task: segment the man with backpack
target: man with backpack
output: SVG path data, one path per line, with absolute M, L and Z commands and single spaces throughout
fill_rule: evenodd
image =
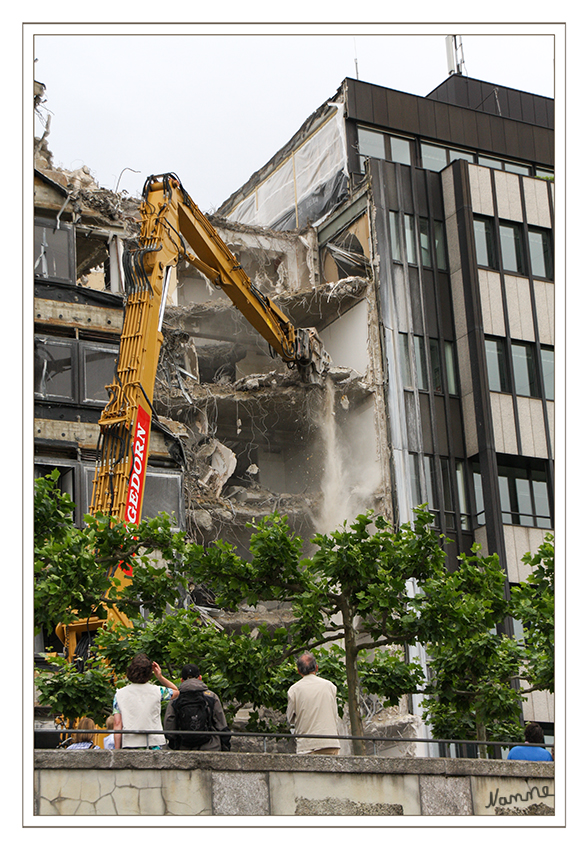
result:
M 186 664 L 181 670 L 181 683 L 179 687 L 179 696 L 168 704 L 164 719 L 164 731 L 198 732 L 202 734 L 166 735 L 170 749 L 177 750 L 226 751 L 230 750 L 230 735 L 206 734 L 229 731 L 222 705 L 217 695 L 210 691 L 202 680 L 199 668 L 194 664 Z

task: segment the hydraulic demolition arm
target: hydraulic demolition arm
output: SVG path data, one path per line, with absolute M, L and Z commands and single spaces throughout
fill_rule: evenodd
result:
M 182 259 L 187 260 L 227 294 L 237 308 L 285 362 L 298 368 L 304 380 L 312 381 L 328 369 L 329 358 L 313 328 L 296 329 L 279 308 L 256 288 L 217 232 L 191 199 L 174 174 L 149 177 L 144 186 L 141 208 L 142 221 L 138 248 L 124 251 L 123 266 L 127 299 L 115 380 L 109 387 L 109 400 L 100 420 L 101 435 L 90 511 L 111 514 L 133 524 L 140 520 L 148 452 L 155 376 L 163 337 L 161 330 L 171 268 Z
M 176 176 L 170 173 L 148 178 L 144 186 L 141 207 L 141 225 L 138 247 L 124 250 L 123 259 L 125 290 L 125 308 L 119 354 L 113 382 L 107 386 L 110 398 L 99 420 L 100 432 L 90 514 L 102 513 L 132 524 L 140 522 L 149 449 L 155 379 L 163 336 L 161 331 L 171 269 L 184 259 L 201 271 L 213 284 L 221 288 L 250 323 L 289 366 L 298 368 L 304 381 L 315 382 L 328 369 L 330 360 L 313 328 L 296 329 L 279 308 L 256 288 L 217 232 L 186 192 Z M 98 617 L 90 617 L 56 629 L 70 659 L 85 654 L 81 647 L 91 642 L 90 634 L 105 624 Z M 125 583 L 131 580 L 130 571 L 120 564 L 115 575 Z M 125 616 L 114 607 L 108 617 L 130 624 Z

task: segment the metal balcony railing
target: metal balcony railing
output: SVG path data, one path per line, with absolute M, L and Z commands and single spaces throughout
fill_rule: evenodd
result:
M 515 746 L 525 746 L 524 742 L 483 741 L 466 739 L 397 737 L 389 738 L 378 735 L 355 736 L 351 735 L 297 735 L 293 733 L 232 731 L 221 732 L 214 730 L 212 734 L 218 737 L 257 739 L 263 740 L 263 751 L 267 752 L 267 739 L 282 740 L 313 739 L 347 741 L 363 741 L 371 745 L 372 755 L 377 755 L 377 747 L 388 747 L 400 744 L 415 744 L 419 743 L 440 745 L 441 757 L 465 757 L 480 758 L 480 752 L 485 750 L 490 758 L 500 759 L 504 757 L 503 750 L 508 750 Z M 180 735 L 194 737 L 210 736 L 211 732 L 201 731 L 126 729 L 120 732 L 110 729 L 97 729 L 93 730 L 95 735 L 123 734 L 128 735 L 134 734 L 151 735 L 156 734 L 171 737 Z M 34 731 L 52 732 L 63 735 L 68 734 L 69 730 L 38 730 Z M 59 744 L 60 749 L 66 747 L 73 739 L 69 737 Z M 532 745 L 550 749 L 554 747 L 553 743 Z M 450 749 L 454 747 L 455 756 Z

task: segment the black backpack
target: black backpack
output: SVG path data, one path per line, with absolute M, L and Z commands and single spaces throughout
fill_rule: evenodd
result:
M 213 709 L 215 701 L 214 695 L 209 691 L 196 690 L 194 691 L 183 691 L 173 703 L 176 720 L 176 729 L 186 731 L 197 731 L 204 732 L 213 730 Z M 212 739 L 211 735 L 174 735 L 169 737 L 169 744 L 172 749 L 186 748 L 191 749 L 200 749 Z

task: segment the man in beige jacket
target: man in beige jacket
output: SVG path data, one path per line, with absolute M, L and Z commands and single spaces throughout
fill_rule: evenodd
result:
M 302 678 L 288 689 L 287 719 L 297 735 L 338 736 L 337 724 L 338 716 L 336 698 L 337 688 L 332 682 L 318 676 L 318 665 L 312 653 L 305 653 L 297 659 L 297 669 Z M 339 755 L 340 743 L 335 737 L 318 738 L 297 738 L 297 754 Z

